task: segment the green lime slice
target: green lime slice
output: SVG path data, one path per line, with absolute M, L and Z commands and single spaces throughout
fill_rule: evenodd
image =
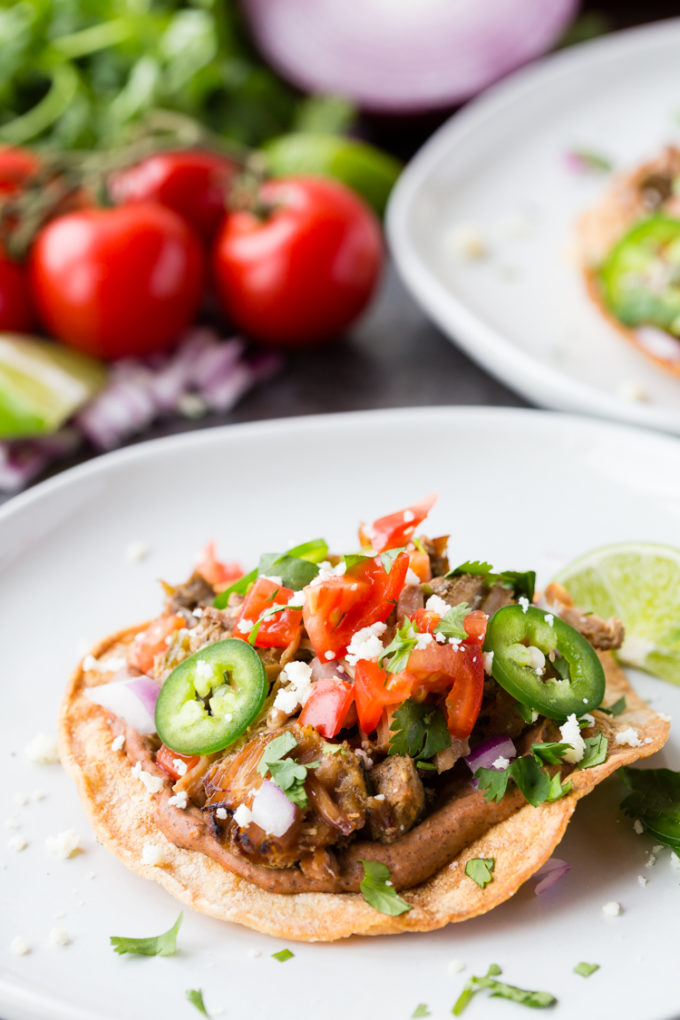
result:
M 576 559 L 555 576 L 555 580 L 564 586 L 579 607 L 605 617 L 617 615 L 626 627 L 626 639 L 618 654 L 622 662 L 642 669 L 663 679 L 680 685 L 680 550 L 659 543 L 631 542 L 600 547 Z
M 266 158 L 267 168 L 276 178 L 298 174 L 316 174 L 337 179 L 360 195 L 379 216 L 383 214 L 390 192 L 401 170 L 401 164 L 391 156 L 363 142 L 341 136 L 303 133 L 292 133 L 274 139 L 265 144 L 262 150 Z
M 58 429 L 72 414 L 98 391 L 106 380 L 107 372 L 101 363 L 56 343 L 22 335 L 0 333 L 0 439 L 19 438 L 48 434 Z

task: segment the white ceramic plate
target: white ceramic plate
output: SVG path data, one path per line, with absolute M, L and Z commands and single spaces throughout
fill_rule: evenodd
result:
M 507 568 L 538 567 L 543 581 L 564 561 L 601 543 L 631 538 L 675 542 L 680 531 L 680 444 L 669 438 L 577 418 L 532 411 L 427 409 L 298 419 L 209 430 L 138 446 L 93 461 L 29 491 L 0 510 L 0 619 L 2 623 L 2 820 L 15 817 L 18 830 L 4 829 L 0 860 L 0 1015 L 6 1020 L 139 1020 L 198 1016 L 184 998 L 185 989 L 203 988 L 208 1008 L 225 1007 L 225 1016 L 293 1020 L 316 1015 L 332 1020 L 377 1015 L 406 1020 L 422 1001 L 436 1018 L 447 1016 L 468 974 L 483 974 L 492 961 L 501 965 L 509 982 L 551 990 L 561 1001 L 552 1015 L 659 1019 L 677 1014 L 677 922 L 680 878 L 664 851 L 654 869 L 644 868 L 651 842 L 619 814 L 620 785 L 611 780 L 580 805 L 558 854 L 571 864 L 571 873 L 549 893 L 537 898 L 531 883 L 493 914 L 431 934 L 349 940 L 335 945 L 291 945 L 296 957 L 283 965 L 270 957 L 287 943 L 185 911 L 178 956 L 168 958 L 117 957 L 108 944 L 109 935 L 151 936 L 169 928 L 180 908 L 165 891 L 129 872 L 95 842 L 72 782 L 59 766 L 38 766 L 27 761 L 23 749 L 37 731 L 53 732 L 60 695 L 80 649 L 113 630 L 156 614 L 161 600 L 156 578 L 183 579 L 206 538 L 215 537 L 222 553 L 250 565 L 261 552 L 324 534 L 336 549 L 352 547 L 357 522 L 406 505 L 435 488 L 441 497 L 431 517 L 432 533 L 451 532 L 454 558 L 482 557 Z M 84 852 L 66 861 L 49 856 L 44 838 L 69 827 L 81 834 Z M 640 676 L 639 690 L 660 710 L 680 713 L 680 690 Z M 474 1001 L 469 1017 L 515 1016 L 512 1003 Z M 142 563 L 125 560 L 126 547 L 135 541 L 147 542 L 151 553 Z M 55 949 L 47 938 L 54 925 L 72 934 L 72 945 Z M 600 963 L 602 969 L 586 981 L 571 970 L 581 960 Z M 29 956 L 11 956 L 8 944 L 20 933 L 32 947 Z M 680 767 L 680 749 L 674 740 L 656 763 Z M 625 913 L 616 919 L 603 916 L 602 904 L 620 900 Z M 18 831 L 30 844 L 20 853 L 5 846 Z M 46 792 L 45 800 L 17 803 L 38 788 Z M 462 975 L 447 969 L 456 958 L 467 965 Z
M 574 224 L 581 211 L 593 204 L 608 186 L 609 174 L 574 174 L 564 156 L 576 147 L 607 154 L 617 169 L 631 168 L 658 152 L 663 145 L 680 140 L 678 54 L 680 50 L 680 18 L 607 37 L 558 54 L 510 77 L 456 115 L 435 134 L 402 174 L 390 202 L 387 221 L 392 250 L 407 286 L 446 334 L 489 371 L 539 406 L 583 412 L 680 432 L 680 381 L 655 367 L 602 318 L 586 295 L 584 284 L 571 252 Z M 459 225 L 474 224 L 488 244 L 488 258 L 465 262 L 454 249 L 453 238 Z M 648 399 L 637 403 L 628 395 L 636 387 Z

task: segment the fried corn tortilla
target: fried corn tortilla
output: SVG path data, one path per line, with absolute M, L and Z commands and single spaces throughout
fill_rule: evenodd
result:
M 622 766 L 659 751 L 668 738 L 669 725 L 636 695 L 610 653 L 600 653 L 607 680 L 606 704 L 625 695 L 627 708 L 617 717 L 594 711 L 597 726 L 609 740 L 608 758 L 601 765 L 571 773 L 572 791 L 561 799 L 535 807 L 525 804 L 473 842 L 427 881 L 402 893 L 413 909 L 396 917 L 379 913 L 357 893 L 298 893 L 289 895 L 269 892 L 229 871 L 200 851 L 181 849 L 164 837 L 157 824 L 157 795 L 150 793 L 134 774 L 125 751 L 112 751 L 112 716 L 84 695 L 85 688 L 101 682 L 101 674 L 77 669 L 72 676 L 61 709 L 59 731 L 62 764 L 74 778 L 98 839 L 135 873 L 158 882 L 181 902 L 213 917 L 241 924 L 278 937 L 306 941 L 332 941 L 355 934 L 372 935 L 431 930 L 485 913 L 510 898 L 550 857 L 562 838 L 578 800 Z M 493 881 L 482 890 L 464 873 L 467 860 L 478 857 L 495 858 Z M 123 656 L 139 627 L 104 640 L 91 652 L 97 659 Z M 143 862 L 143 848 L 149 843 L 161 849 L 163 864 L 156 866 Z M 616 735 L 635 728 L 642 743 L 635 747 L 616 743 Z

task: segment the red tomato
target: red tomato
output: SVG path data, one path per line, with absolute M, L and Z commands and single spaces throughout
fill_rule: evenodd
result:
M 311 177 L 299 177 L 269 181 L 263 185 L 257 198 L 269 213 L 263 217 L 248 211 L 234 211 L 226 217 L 214 249 L 214 273 L 219 299 L 226 316 L 252 337 L 274 346 L 295 348 L 312 345 L 338 335 L 356 319 L 368 304 L 380 273 L 383 249 L 380 227 L 371 210 L 356 195 L 337 182 Z
M 50 222 L 37 237 L 30 260 L 32 290 L 38 313 L 51 333 L 70 346 L 104 358 L 146 354 L 170 345 L 192 321 L 201 301 L 204 279 L 203 255 L 197 237 L 175 213 L 158 205 L 141 203 L 112 209 L 86 209 L 61 216 Z
M 248 641 L 250 632 L 266 611 L 286 605 L 294 591 L 263 577 L 258 577 L 241 606 L 240 612 L 232 636 Z M 299 636 L 302 620 L 302 613 L 300 609 L 282 610 L 263 620 L 258 628 L 254 643 L 255 647 L 286 647 Z M 242 621 L 248 621 L 249 625 L 247 630 L 241 630 L 238 624 Z
M 410 567 L 422 583 L 431 580 L 432 576 L 430 558 L 427 553 L 416 550 L 409 550 Z
M 405 673 L 391 674 L 381 668 L 376 661 L 360 660 L 357 664 L 355 670 L 354 689 L 357 712 L 361 729 L 366 733 L 370 733 L 377 727 L 383 712 L 384 708 L 400 704 L 411 695 L 412 679 Z
M 39 166 L 39 159 L 29 150 L 12 147 L 0 147 L 0 195 L 4 197 L 20 190 L 23 183 L 36 172 Z
M 5 256 L 0 247 L 0 331 L 21 332 L 29 332 L 34 324 L 34 316 L 30 292 L 28 275 L 24 266 L 11 260 Z M 2 183 L 0 179 L 0 193 L 2 189 Z
M 157 153 L 127 169 L 115 173 L 109 181 L 109 191 L 115 202 L 119 204 L 142 201 L 152 201 L 174 210 L 206 242 L 211 242 L 220 226 L 226 210 L 228 194 L 238 169 L 232 160 L 213 152 L 195 149 Z
M 172 750 L 163 743 L 156 754 L 155 764 L 164 771 L 176 782 L 185 772 L 179 772 L 174 762 L 178 759 L 186 764 L 188 772 L 199 760 L 199 756 L 186 756 Z
M 464 642 L 456 647 L 449 644 L 432 643 L 425 648 L 411 653 L 404 672 L 411 681 L 411 696 L 421 699 L 432 693 L 437 694 L 446 693 L 447 725 L 452 736 L 466 738 L 473 729 L 481 708 L 484 683 L 484 674 L 481 648 L 477 645 Z
M 149 673 L 152 669 L 157 655 L 167 650 L 168 646 L 167 638 L 175 632 L 186 625 L 184 618 L 179 615 L 161 617 L 154 621 L 142 632 L 135 636 L 128 653 L 128 662 L 145 673 Z
M 315 652 L 322 661 L 342 655 L 355 632 L 374 623 L 385 621 L 390 614 L 404 585 L 409 560 L 407 553 L 400 553 L 396 558 L 388 575 L 379 558 L 361 561 L 341 576 L 334 576 L 305 588 L 304 623 Z
M 299 717 L 299 725 L 311 725 L 323 736 L 327 739 L 334 737 L 344 726 L 354 698 L 353 687 L 336 676 L 317 681 Z
M 463 622 L 463 626 L 468 636 L 469 641 L 482 645 L 484 642 L 488 620 L 487 614 L 480 610 L 474 610 L 467 614 Z
M 419 503 L 397 512 L 380 518 L 373 522 L 371 526 L 362 525 L 359 530 L 359 539 L 362 547 L 372 547 L 378 552 L 406 545 L 410 540 L 416 528 L 428 515 L 437 498 L 437 494 L 431 494 Z
M 225 563 L 217 559 L 214 541 L 210 541 L 206 545 L 196 569 L 211 586 L 218 592 L 222 591 L 243 575 L 243 571 L 240 565 L 236 563 Z

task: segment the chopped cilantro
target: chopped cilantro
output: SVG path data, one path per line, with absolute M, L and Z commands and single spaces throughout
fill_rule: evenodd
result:
M 405 549 L 405 547 L 400 547 L 387 550 L 380 555 L 380 559 L 385 572 L 389 574 L 396 559 Z
M 478 787 L 487 794 L 485 800 L 499 802 L 505 794 L 511 776 L 509 768 L 501 769 L 497 769 L 481 767 L 474 772 L 474 777 L 478 782 Z
M 630 792 L 622 802 L 621 807 L 626 814 L 638 819 L 644 827 L 658 842 L 668 845 L 677 852 L 680 851 L 680 773 L 665 768 L 649 769 L 633 769 L 629 767 L 624 767 L 619 771 L 627 788 Z
M 257 766 L 257 771 L 264 777 L 268 771 L 272 780 L 286 795 L 290 801 L 304 810 L 308 805 L 308 797 L 304 786 L 307 776 L 307 771 L 319 767 L 319 761 L 302 764 L 293 759 L 284 756 L 297 745 L 297 741 L 290 731 L 287 731 L 268 743 Z
M 577 765 L 578 769 L 586 769 L 601 764 L 606 760 L 608 748 L 608 740 L 600 731 L 595 736 L 585 738 L 584 742 L 586 746 L 583 757 Z
M 592 964 L 585 962 L 579 962 L 573 969 L 575 973 L 584 977 L 588 977 L 600 968 L 600 964 Z
M 287 554 L 266 553 L 261 556 L 258 567 L 259 574 L 280 577 L 283 585 L 294 590 L 299 590 L 309 584 L 319 573 L 318 565 L 305 559 Z
M 483 578 L 488 585 L 492 585 L 498 582 L 504 587 L 512 589 L 516 597 L 524 596 L 532 601 L 535 588 L 535 571 L 504 571 L 496 573 L 490 563 L 483 561 L 466 561 L 448 572 L 445 576 L 450 578 L 464 574 L 469 574 Z
M 301 584 L 293 583 L 310 574 L 310 567 L 300 567 L 301 561 L 307 561 L 309 565 L 319 563 L 328 556 L 328 546 L 324 539 L 315 539 L 294 547 L 281 554 L 265 554 L 261 557 L 259 566 L 242 577 L 216 596 L 212 603 L 215 608 L 223 609 L 228 605 L 229 596 L 233 593 L 245 595 L 251 585 L 261 573 L 281 576 L 283 584 L 294 589 L 303 587 L 319 572 L 316 566 L 308 581 Z M 287 561 L 295 561 L 291 564 Z M 271 569 L 276 565 L 276 569 Z
M 455 568 L 451 569 L 445 576 L 448 578 L 465 574 L 470 574 L 476 576 L 488 577 L 493 571 L 493 566 L 489 562 L 475 560 L 473 561 L 466 561 Z
M 610 706 L 599 705 L 599 710 L 613 717 L 615 717 L 623 713 L 626 709 L 627 705 L 625 696 L 622 696 Z
M 280 962 L 285 962 L 290 959 L 294 957 L 294 953 L 287 948 L 284 949 L 272 954 L 272 958 Z
M 323 753 L 333 755 L 345 751 L 345 747 L 341 744 L 332 743 L 324 742 L 322 749 Z
M 110 937 L 110 942 L 117 954 L 131 954 L 149 956 L 159 955 L 164 956 L 174 955 L 176 951 L 176 945 L 177 935 L 184 915 L 180 913 L 173 926 L 167 931 L 158 936 L 142 938 Z
M 390 882 L 390 869 L 385 865 L 377 861 L 360 860 L 364 870 L 364 877 L 360 884 L 361 893 L 368 904 L 381 913 L 392 916 L 397 916 L 412 909 L 412 905 L 400 897 Z
M 202 990 L 198 989 L 190 989 L 185 992 L 187 1000 L 200 1012 L 206 1017 L 210 1017 L 204 1005 Z
M 460 1016 L 475 994 L 483 989 L 488 989 L 493 997 L 504 998 L 532 1008 L 545 1008 L 553 1005 L 558 1001 L 551 993 L 524 989 L 498 981 L 496 977 L 501 974 L 501 968 L 492 963 L 486 975 L 482 977 L 473 976 L 467 982 L 463 991 L 454 1005 L 452 1011 L 453 1015 Z
M 426 1004 L 420 1002 L 417 1006 L 411 1015 L 412 1020 L 419 1020 L 419 1018 L 423 1018 L 431 1016 L 431 1014 Z
M 493 881 L 493 873 L 495 865 L 495 858 L 473 858 L 467 861 L 465 868 L 465 874 L 477 884 L 480 889 L 484 889 L 487 885 Z
M 346 572 L 349 572 L 354 567 L 361 563 L 373 558 L 364 554 L 348 554 L 343 557 Z
M 451 739 L 443 712 L 440 707 L 416 702 L 410 699 L 402 704 L 395 712 L 389 729 L 395 735 L 390 738 L 389 755 L 406 755 L 418 759 L 430 759 L 438 752 L 450 746 Z
M 470 610 L 468 602 L 461 602 L 455 606 L 451 607 L 442 618 L 440 622 L 435 629 L 435 633 L 441 633 L 447 638 L 451 638 L 463 640 L 468 636 L 463 625 L 464 620 Z
M 474 773 L 480 789 L 486 791 L 486 799 L 500 801 L 505 794 L 509 780 L 513 779 L 528 802 L 534 806 L 559 799 L 569 793 L 572 787 L 571 781 L 563 784 L 559 772 L 551 777 L 532 754 L 516 758 L 505 770 L 481 768 Z
M 406 618 L 396 632 L 392 640 L 380 655 L 378 661 L 388 672 L 395 673 L 404 669 L 411 653 L 416 647 L 419 630 L 411 620 Z
M 563 759 L 564 755 L 571 747 L 570 743 L 560 742 L 549 742 L 545 743 L 535 743 L 531 745 L 531 753 L 539 760 L 547 764 L 559 764 Z

